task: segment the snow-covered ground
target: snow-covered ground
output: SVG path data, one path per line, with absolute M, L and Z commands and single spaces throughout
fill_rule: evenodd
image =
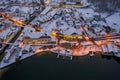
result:
M 106 18 L 106 21 L 109 26 L 111 26 L 111 28 L 114 28 L 118 33 L 120 30 L 120 13 L 114 13 L 114 14 Z

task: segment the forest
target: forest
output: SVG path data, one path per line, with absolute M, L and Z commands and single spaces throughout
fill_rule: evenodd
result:
M 109 12 L 114 12 L 118 10 L 119 8 L 120 10 L 120 0 L 88 0 L 89 2 L 93 3 L 93 4 L 96 8 L 96 10 L 102 12 L 106 11 Z

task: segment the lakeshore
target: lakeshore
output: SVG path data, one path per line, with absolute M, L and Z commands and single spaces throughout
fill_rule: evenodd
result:
M 78 57 L 74 57 L 73 60 L 68 59 L 56 58 L 56 54 L 46 53 L 44 54 L 38 54 L 27 59 L 28 60 L 23 60 L 23 61 L 17 64 L 12 65 L 9 67 L 1 70 L 0 73 L 0 80 L 37 80 L 39 79 L 46 80 L 50 79 L 55 80 L 67 79 L 72 80 L 76 80 L 80 79 L 85 80 L 91 79 L 94 80 L 98 79 L 99 80 L 107 80 L 105 79 L 114 80 L 112 79 L 118 80 L 119 76 L 120 64 L 116 62 L 113 58 L 109 59 L 103 58 L 99 55 L 97 55 L 91 58 L 88 56 Z

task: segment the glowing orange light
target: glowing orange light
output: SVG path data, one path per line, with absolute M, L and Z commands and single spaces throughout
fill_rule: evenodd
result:
M 19 45 L 20 48 L 23 48 L 24 46 L 23 42 L 22 44 L 21 42 Z
M 5 13 L 0 13 L 0 16 L 1 14 L 2 18 L 5 18 L 10 21 L 11 21 L 15 24 L 20 26 L 24 26 L 24 22 L 23 21 L 12 18 L 10 18 L 10 15 Z
M 85 37 L 86 40 L 89 41 L 90 41 L 90 38 L 89 37 Z
M 57 35 L 55 31 L 54 30 L 51 34 L 53 38 L 56 38 Z

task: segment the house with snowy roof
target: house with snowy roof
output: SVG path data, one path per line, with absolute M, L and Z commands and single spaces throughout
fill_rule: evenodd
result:
M 30 36 L 26 36 L 26 37 L 24 37 L 24 39 L 23 39 L 23 43 L 25 43 L 25 44 L 30 44 L 30 45 L 40 45 L 40 44 L 46 44 L 46 43 L 50 43 L 52 40 L 51 36 L 47 35 L 46 33 L 42 33 L 41 35 L 36 35 L 37 33 L 32 34 L 34 37 L 33 37 L 32 36 L 30 37 Z M 34 36 L 35 35 L 35 36 Z
M 76 29 L 73 27 L 70 28 L 62 33 L 65 34 L 70 35 L 74 33 L 81 35 L 82 33 L 80 29 Z
M 29 53 L 31 46 L 29 45 L 25 45 L 23 48 L 22 53 L 24 54 Z

